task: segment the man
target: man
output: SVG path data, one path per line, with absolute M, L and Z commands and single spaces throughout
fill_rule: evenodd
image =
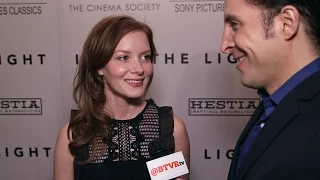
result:
M 247 87 L 257 89 L 262 100 L 238 140 L 227 180 L 320 180 L 320 52 L 320 0 L 225 0 L 225 22 L 221 48 L 224 53 L 232 54 L 234 59 L 238 60 L 237 68 L 241 73 L 242 84 Z

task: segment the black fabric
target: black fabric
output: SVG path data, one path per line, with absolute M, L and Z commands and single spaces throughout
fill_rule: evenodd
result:
M 175 149 L 174 136 L 173 137 L 174 125 L 173 112 L 172 107 L 166 106 L 164 106 L 159 108 L 160 124 L 160 134 L 162 139 L 163 139 L 167 146 L 169 151 L 169 154 L 173 153 Z
M 320 180 L 320 113 L 319 109 L 320 105 L 320 73 L 319 71 L 302 82 L 287 94 L 281 101 L 273 112 L 268 118 L 268 120 L 250 149 L 238 171 L 236 171 L 236 165 L 240 150 L 240 145 L 256 122 L 263 111 L 262 103 L 260 104 L 241 134 L 236 145 L 227 180 Z
M 147 156 L 140 155 L 137 160 L 119 161 L 113 161 L 114 158 L 108 156 L 113 156 L 109 149 L 110 138 L 108 142 L 108 148 L 107 152 L 109 152 L 107 159 L 100 159 L 95 163 L 90 163 L 85 165 L 81 165 L 77 164 L 78 159 L 82 161 L 89 158 L 89 152 L 90 148 L 89 144 L 84 145 L 76 151 L 74 162 L 74 180 L 150 180 L 150 178 L 146 164 L 147 161 L 151 160 L 151 158 Z M 168 148 L 168 154 L 173 153 L 175 149 L 174 138 L 173 134 L 174 128 L 173 112 L 172 107 L 167 106 L 159 107 L 152 102 L 154 101 L 148 101 L 146 109 L 141 114 L 137 116 L 138 119 L 129 120 L 127 123 L 135 123 L 139 122 L 139 127 L 145 121 L 144 117 L 151 117 L 150 110 L 154 110 L 149 107 L 153 107 L 156 110 L 159 117 L 158 119 L 159 125 L 158 131 L 159 135 L 159 139 L 162 139 L 166 144 Z M 71 110 L 71 116 L 74 117 L 78 110 Z M 144 141 L 145 138 L 138 138 L 141 136 L 136 136 L 139 142 L 141 147 L 141 141 Z M 75 136 L 73 133 L 73 139 Z

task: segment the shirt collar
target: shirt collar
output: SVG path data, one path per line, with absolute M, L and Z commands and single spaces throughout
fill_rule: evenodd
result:
M 316 72 L 320 70 L 320 57 L 319 57 L 303 68 L 296 73 L 278 89 L 271 95 L 268 94 L 266 90 L 262 89 L 259 89 L 258 92 L 257 92 L 261 99 L 264 100 L 267 98 L 271 98 L 269 99 L 276 105 L 278 105 L 283 98 L 293 89 L 300 83 Z

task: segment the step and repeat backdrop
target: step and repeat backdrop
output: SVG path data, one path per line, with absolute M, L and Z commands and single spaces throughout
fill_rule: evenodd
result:
M 191 173 L 191 180 L 225 180 L 233 154 L 233 149 L 237 139 L 259 102 L 256 92 L 242 86 L 240 80 L 240 74 L 236 69 L 233 58 L 220 52 L 220 42 L 223 29 L 223 20 L 224 2 L 217 0 L 0 0 L 0 159 L 0 180 L 52 180 L 53 174 L 53 154 L 56 138 L 60 127 L 69 120 L 70 110 L 76 107 L 72 97 L 72 82 L 83 43 L 91 28 L 103 17 L 115 14 L 127 14 L 149 24 L 155 33 L 155 42 L 158 52 L 157 60 L 154 66 L 155 71 L 154 80 L 147 97 L 153 98 L 157 104 L 173 106 L 175 114 L 184 120 L 190 137 L 191 149 L 191 162 L 189 166 Z

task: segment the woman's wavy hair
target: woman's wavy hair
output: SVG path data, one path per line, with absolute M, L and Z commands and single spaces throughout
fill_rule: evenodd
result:
M 121 39 L 127 34 L 133 31 L 143 31 L 146 35 L 151 49 L 152 63 L 155 62 L 156 54 L 156 49 L 153 40 L 153 33 L 151 29 L 147 24 L 140 22 L 129 16 L 125 15 L 116 15 L 106 17 L 99 21 L 91 30 L 84 44 L 73 84 L 73 98 L 77 104 L 78 108 L 74 116 L 71 116 L 68 131 L 72 133 L 72 139 L 68 133 L 68 136 L 70 140 L 69 149 L 72 155 L 74 156 L 79 148 L 90 143 L 92 144 L 92 153 L 88 159 L 77 163 L 84 164 L 88 164 L 96 155 L 100 156 L 104 153 L 97 153 L 97 137 L 101 137 L 102 139 L 106 139 L 108 134 L 108 121 L 109 123 L 112 116 L 104 111 L 106 100 L 104 92 L 104 82 L 102 77 L 98 75 L 98 70 L 106 66 L 112 57 L 116 47 Z M 148 86 L 150 86 L 152 78 L 152 76 Z M 106 144 L 104 144 L 104 149 L 106 149 Z

